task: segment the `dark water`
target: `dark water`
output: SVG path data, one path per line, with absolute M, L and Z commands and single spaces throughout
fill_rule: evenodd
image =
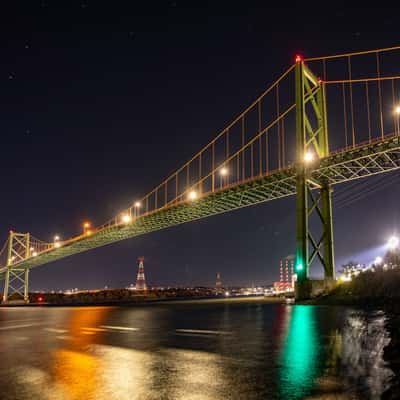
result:
M 0 308 L 0 399 L 108 399 L 183 399 L 187 400 L 250 399 L 378 399 L 387 388 L 392 371 L 383 362 L 383 349 L 390 339 L 384 327 L 385 317 L 383 313 L 368 314 L 349 308 L 270 304 L 259 300 L 231 302 L 197 302 L 115 308 L 111 307 L 64 308 Z

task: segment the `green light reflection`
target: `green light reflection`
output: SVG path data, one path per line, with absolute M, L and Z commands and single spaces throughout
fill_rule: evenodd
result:
M 316 379 L 321 373 L 319 364 L 320 352 L 320 346 L 317 331 L 317 324 L 314 306 L 295 305 L 288 308 L 288 326 L 286 338 L 283 342 L 280 356 L 279 389 L 280 398 L 285 399 L 301 399 L 309 394 L 316 384 Z

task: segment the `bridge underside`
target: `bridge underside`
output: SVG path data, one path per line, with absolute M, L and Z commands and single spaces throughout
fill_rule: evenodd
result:
M 256 204 L 296 194 L 296 172 L 294 166 L 278 172 L 229 187 L 214 193 L 206 194 L 194 202 L 183 202 L 141 217 L 131 224 L 108 227 L 96 232 L 91 236 L 48 251 L 15 264 L 11 267 L 19 270 L 28 269 L 58 260 L 68 256 L 126 239 L 198 219 Z M 312 172 L 311 179 L 316 188 L 322 180 L 327 179 L 332 185 L 381 173 L 392 171 L 400 168 L 400 136 L 395 136 L 375 143 L 357 147 L 333 154 L 321 160 Z M 0 270 L 0 279 L 4 279 L 6 267 Z

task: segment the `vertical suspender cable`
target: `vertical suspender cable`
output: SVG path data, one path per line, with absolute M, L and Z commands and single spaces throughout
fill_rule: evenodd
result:
M 346 108 L 347 110 L 346 102 L 346 98 L 345 85 L 346 84 L 342 83 L 342 89 L 343 107 L 344 126 L 345 143 L 345 147 L 347 150 L 348 144 L 347 123 L 347 113 Z
M 214 192 L 215 186 L 215 170 L 214 172 L 215 164 L 215 140 L 212 144 L 212 192 Z
M 244 147 L 245 141 L 245 126 L 244 115 L 242 118 L 242 156 L 242 180 L 245 180 L 245 151 Z
M 278 167 L 280 170 L 281 166 L 281 136 L 280 127 L 279 112 L 279 84 L 277 84 L 276 87 L 276 114 L 278 121 L 277 120 L 277 125 L 278 137 L 277 135 L 278 143 Z
M 371 129 L 370 112 L 370 107 L 369 94 L 368 83 L 366 80 L 365 85 L 366 94 L 367 112 L 368 130 L 368 137 L 370 143 L 371 141 Z
M 253 142 L 252 142 L 250 147 L 251 153 L 251 165 L 250 170 L 251 168 L 250 174 L 251 172 L 251 178 L 253 178 L 254 174 L 254 165 L 253 148 Z
M 383 140 L 384 136 L 383 115 L 382 108 L 382 99 L 381 86 L 381 82 L 382 81 L 378 80 L 378 87 L 379 101 L 380 119 L 381 137 Z M 380 77 L 380 65 L 379 54 L 380 53 L 376 52 L 376 61 L 377 73 L 379 79 Z
M 356 143 L 355 142 L 355 137 L 354 118 L 353 100 L 352 81 L 351 83 L 352 76 L 351 63 L 351 59 L 349 55 L 348 60 L 348 77 L 350 81 L 349 85 L 350 93 L 350 102 L 351 120 L 352 140 L 352 147 L 354 148 Z
M 392 110 L 395 111 L 395 96 L 394 83 L 394 79 L 391 79 L 391 83 L 392 97 Z M 397 130 L 396 125 L 396 112 L 393 112 L 393 123 L 394 129 L 395 135 Z
M 200 195 L 202 192 L 202 152 L 200 152 L 199 157 L 199 176 L 198 174 L 199 178 L 198 178 L 199 180 L 199 189 Z
M 179 200 L 178 199 L 178 186 L 179 188 L 178 181 L 178 173 L 175 173 L 175 201 Z
M 258 134 L 260 135 L 259 138 L 259 174 L 261 177 L 262 173 L 262 141 L 261 128 L 262 124 L 261 119 L 261 99 L 258 103 Z
M 282 118 L 281 128 L 282 132 L 282 165 L 285 166 L 285 129 L 284 118 Z
M 269 171 L 269 147 L 268 134 L 268 130 L 266 130 L 265 135 L 265 159 L 266 167 L 265 171 L 267 175 Z
M 226 132 L 226 161 L 229 157 L 230 153 L 230 147 L 229 136 L 230 134 L 229 127 Z M 226 166 L 228 169 L 228 173 L 226 177 L 225 178 L 226 182 L 229 183 L 229 175 L 230 177 L 229 171 L 229 167 L 227 164 Z

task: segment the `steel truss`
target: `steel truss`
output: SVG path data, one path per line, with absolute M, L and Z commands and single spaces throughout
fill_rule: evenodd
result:
M 119 241 L 176 225 L 268 201 L 289 196 L 296 194 L 297 176 L 295 165 L 284 170 L 237 185 L 225 188 L 215 193 L 205 194 L 194 202 L 186 202 L 166 208 L 140 218 L 128 225 L 122 224 L 107 228 L 65 246 L 41 252 L 36 257 L 14 260 L 13 264 L 0 270 L 0 278 L 6 278 L 8 268 L 24 270 L 39 266 L 65 257 Z M 325 179 L 329 185 L 337 184 L 377 174 L 396 170 L 400 168 L 400 136 L 393 136 L 377 143 L 373 143 L 342 151 L 316 161 L 308 172 L 308 186 L 321 207 L 321 198 L 315 193 L 322 190 L 318 187 Z M 308 201 L 308 207 L 313 208 L 313 200 Z M 319 213 L 314 206 L 313 212 Z M 318 245 L 319 239 L 313 241 Z M 319 257 L 316 253 L 314 257 Z

